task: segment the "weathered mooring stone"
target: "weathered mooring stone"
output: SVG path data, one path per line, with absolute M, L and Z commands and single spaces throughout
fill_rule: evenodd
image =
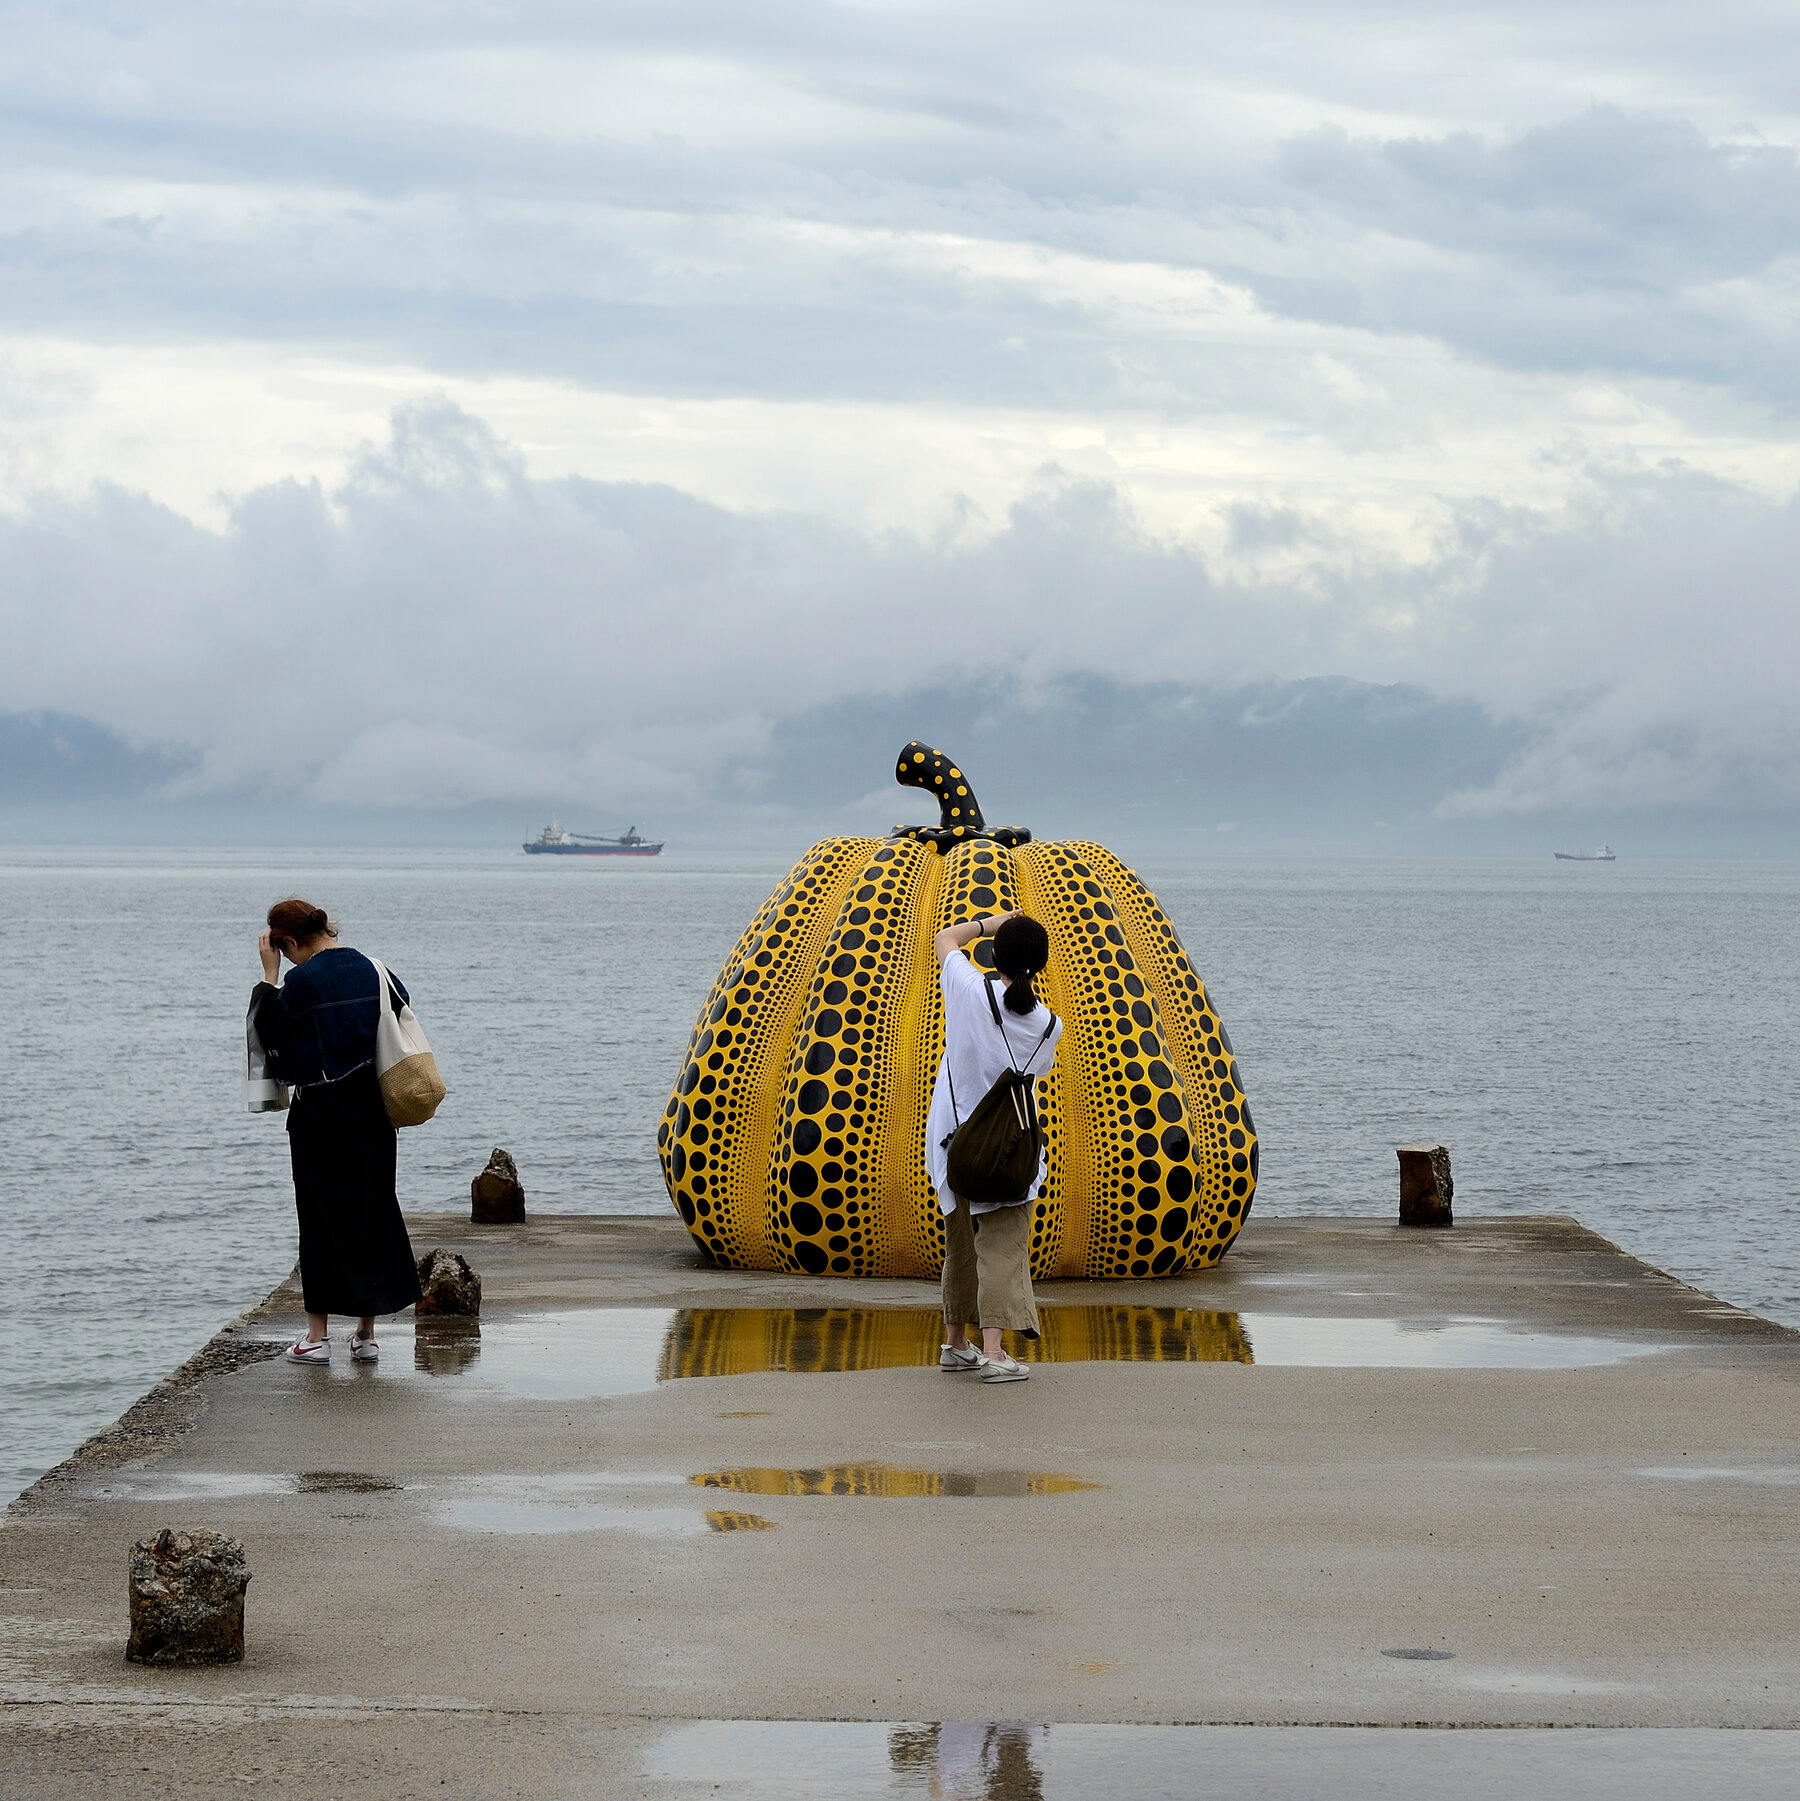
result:
M 130 1629 L 126 1660 L 152 1665 L 181 1666 L 236 1662 L 244 1657 L 244 1598 L 250 1574 L 242 1542 L 212 1530 L 179 1531 L 166 1528 L 151 1538 L 137 1542 L 130 1552 L 128 1590 Z
M 423 1296 L 415 1305 L 415 1317 L 446 1316 L 462 1319 L 479 1316 L 481 1296 L 481 1279 L 463 1256 L 440 1248 L 430 1251 L 418 1260 L 417 1269 Z
M 522 1223 L 525 1218 L 525 1197 L 515 1162 L 505 1150 L 496 1147 L 487 1165 L 471 1182 L 472 1223 Z
M 1416 1144 L 1397 1148 L 1400 1171 L 1400 1198 L 1399 1221 L 1402 1226 L 1427 1227 L 1447 1227 L 1453 1224 L 1453 1183 L 1448 1148 L 1440 1144 Z

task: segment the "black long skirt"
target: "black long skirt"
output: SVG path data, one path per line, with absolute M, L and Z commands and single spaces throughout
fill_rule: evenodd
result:
M 299 1222 L 300 1262 L 306 1312 L 357 1317 L 392 1314 L 416 1302 L 422 1296 L 415 1261 L 396 1195 L 396 1133 L 387 1116 L 372 1064 L 334 1083 L 303 1088 L 294 1100 L 287 1124 Z

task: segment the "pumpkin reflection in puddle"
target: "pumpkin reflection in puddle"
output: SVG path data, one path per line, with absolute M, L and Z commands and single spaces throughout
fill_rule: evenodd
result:
M 828 1374 L 880 1369 L 936 1367 L 942 1330 L 942 1314 L 925 1308 L 823 1307 L 802 1309 L 704 1308 L 679 1310 L 670 1323 L 656 1371 L 657 1381 L 774 1371 Z M 1252 1348 L 1237 1314 L 1141 1304 L 1040 1305 L 1040 1339 L 1015 1341 L 1015 1354 L 1026 1363 L 1127 1362 L 1252 1362 Z
M 810 1469 L 748 1468 L 699 1473 L 690 1479 L 697 1486 L 763 1496 L 852 1496 L 882 1498 L 939 1497 L 1003 1498 L 1089 1491 L 1105 1486 L 1063 1474 L 1016 1471 L 943 1472 L 898 1467 L 880 1463 L 854 1463 Z
M 915 741 L 901 752 L 896 779 L 938 796 L 939 825 L 897 827 L 889 839 L 835 838 L 814 846 L 770 897 L 735 948 L 702 1007 L 657 1137 L 669 1195 L 707 1258 L 721 1266 L 828 1275 L 935 1277 L 943 1264 L 944 1228 L 924 1160 L 924 1121 L 944 1030 L 932 939 L 946 924 L 1020 907 L 1047 926 L 1052 954 L 1038 991 L 1066 1023 L 1057 1061 L 1038 1089 L 1049 1148 L 1048 1179 L 1033 1199 L 1032 1272 L 1037 1279 L 1160 1276 L 1216 1264 L 1240 1230 L 1255 1195 L 1258 1145 L 1227 1032 L 1171 924 L 1148 889 L 1101 845 L 1033 842 L 1024 828 L 987 828 L 967 776 L 943 754 Z M 992 942 L 981 939 L 962 954 L 991 969 Z

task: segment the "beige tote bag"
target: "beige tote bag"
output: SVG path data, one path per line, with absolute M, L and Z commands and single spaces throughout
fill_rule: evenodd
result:
M 447 1091 L 427 1039 L 409 1003 L 401 1001 L 397 1013 L 393 1003 L 399 998 L 385 965 L 371 958 L 381 986 L 375 1065 L 388 1118 L 397 1129 L 419 1125 L 432 1118 Z

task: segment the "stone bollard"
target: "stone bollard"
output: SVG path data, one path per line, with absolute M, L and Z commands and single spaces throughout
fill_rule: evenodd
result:
M 496 1146 L 486 1167 L 473 1179 L 471 1187 L 472 1223 L 522 1223 L 525 1219 L 525 1197 L 514 1159 L 502 1149 Z
M 1450 1227 L 1453 1223 L 1452 1198 L 1454 1192 L 1448 1148 L 1438 1144 L 1416 1144 L 1397 1148 L 1400 1171 L 1400 1197 L 1399 1224 L 1413 1227 Z
M 212 1530 L 178 1531 L 165 1528 L 154 1537 L 137 1542 L 130 1553 L 128 1588 L 130 1628 L 126 1660 L 152 1665 L 175 1666 L 238 1662 L 244 1657 L 244 1597 L 250 1575 L 242 1542 Z
M 481 1279 L 462 1255 L 435 1248 L 417 1261 L 418 1275 L 424 1294 L 415 1306 L 415 1318 L 438 1317 L 469 1318 L 479 1316 L 481 1296 Z

